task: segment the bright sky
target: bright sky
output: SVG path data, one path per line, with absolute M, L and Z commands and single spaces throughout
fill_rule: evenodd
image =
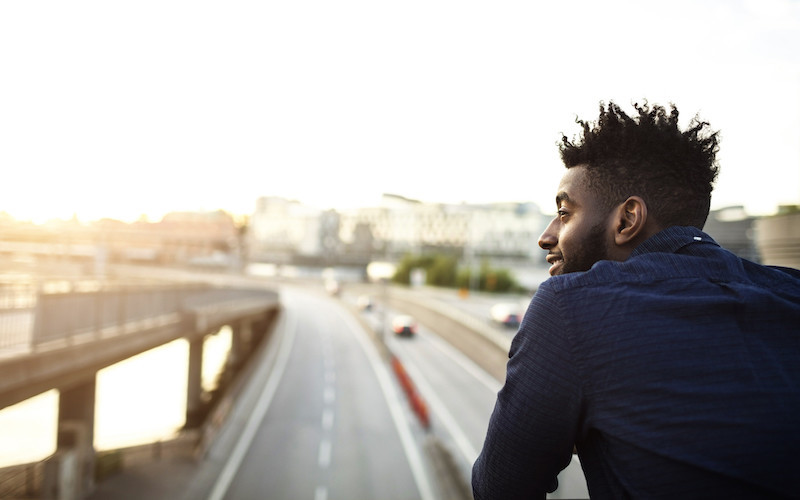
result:
M 577 134 L 576 116 L 595 120 L 599 101 L 614 100 L 629 110 L 631 101 L 675 102 L 687 122 L 696 112 L 722 133 L 721 172 L 711 207 L 743 204 L 751 214 L 773 213 L 778 204 L 800 203 L 800 0 L 532 1 L 409 0 L 397 2 L 375 0 L 219 2 L 199 1 L 72 2 L 8 0 L 0 3 L 0 167 L 5 175 L 0 185 L 0 209 L 20 218 L 77 217 L 87 221 L 105 216 L 131 221 L 146 213 L 154 221 L 169 210 L 224 210 L 250 214 L 259 195 L 292 197 L 322 208 L 374 206 L 385 191 L 431 202 L 533 201 L 552 212 L 554 191 L 563 172 L 556 146 L 560 133 Z

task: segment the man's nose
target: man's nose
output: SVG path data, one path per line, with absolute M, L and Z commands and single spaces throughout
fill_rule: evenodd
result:
M 538 244 L 543 250 L 548 250 L 556 245 L 558 241 L 557 237 L 557 233 L 554 227 L 556 221 L 554 218 L 550 223 L 545 230 L 540 236 L 538 240 Z

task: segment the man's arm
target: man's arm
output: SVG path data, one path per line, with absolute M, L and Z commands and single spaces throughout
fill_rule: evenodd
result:
M 556 476 L 570 461 L 578 427 L 581 398 L 580 382 L 566 333 L 566 325 L 552 290 L 544 284 L 537 292 L 511 345 L 505 385 L 499 393 L 489 425 L 483 450 L 473 466 L 472 485 L 475 500 L 500 499 L 504 500 L 542 498 L 556 487 Z

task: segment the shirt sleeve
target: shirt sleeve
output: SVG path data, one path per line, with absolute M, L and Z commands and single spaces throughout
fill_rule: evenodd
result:
M 499 393 L 491 416 L 483 449 L 473 466 L 472 485 L 475 500 L 500 499 L 505 500 L 543 498 L 557 486 L 556 475 L 570 463 L 579 424 L 581 393 L 577 367 L 574 361 L 567 334 L 566 325 L 558 306 L 556 295 L 545 282 L 534 296 L 511 346 L 505 384 Z

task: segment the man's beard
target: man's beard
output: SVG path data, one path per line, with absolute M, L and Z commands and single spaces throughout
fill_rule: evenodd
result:
M 608 255 L 605 232 L 606 230 L 605 222 L 601 222 L 591 228 L 588 235 L 582 244 L 577 247 L 570 258 L 565 258 L 563 266 L 560 274 L 587 271 L 597 262 L 601 260 L 608 260 Z

